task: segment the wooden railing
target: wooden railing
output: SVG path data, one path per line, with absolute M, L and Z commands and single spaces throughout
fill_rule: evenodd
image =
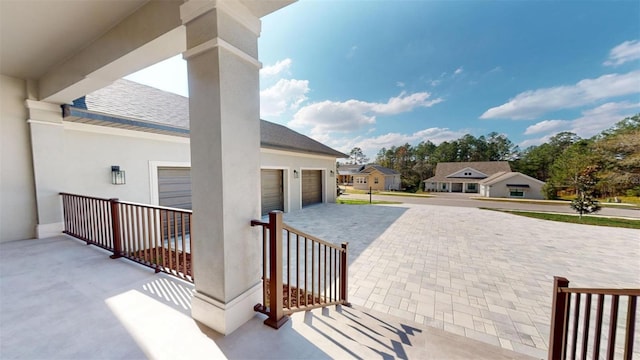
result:
M 251 226 L 262 226 L 263 252 L 263 303 L 255 305 L 254 309 L 269 316 L 264 323 L 278 330 L 287 320 L 291 313 L 339 304 L 348 306 L 348 267 L 347 263 L 348 243 L 343 243 L 339 246 L 327 242 L 295 229 L 283 223 L 281 211 L 274 211 L 269 214 L 269 223 L 253 220 Z
M 191 265 L 191 240 L 190 235 L 192 211 L 120 201 L 116 199 L 105 199 L 65 193 L 61 193 L 64 215 L 65 233 L 113 252 L 112 258 L 123 257 L 149 267 L 154 268 L 156 272 L 165 272 L 193 283 L 193 275 Z
M 605 354 L 606 359 L 613 359 L 616 354 L 621 355 L 623 359 L 633 359 L 637 299 L 640 294 L 640 289 L 607 289 L 585 288 L 568 288 L 569 282 L 566 278 L 554 277 L 554 284 L 551 323 L 549 346 L 549 359 L 599 359 L 601 353 Z M 603 327 L 608 321 L 608 330 L 602 335 Z M 594 302 L 596 306 L 592 314 Z M 581 309 L 581 304 L 584 299 L 584 304 Z M 602 348 L 606 341 L 606 348 Z

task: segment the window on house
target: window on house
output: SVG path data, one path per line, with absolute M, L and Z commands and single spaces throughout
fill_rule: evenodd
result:
M 379 183 L 379 181 L 378 177 L 375 177 L 374 179 L 374 183 L 377 184 Z
M 468 183 L 467 185 L 467 189 L 473 191 L 477 190 L 477 184 L 475 183 Z
M 510 197 L 524 197 L 524 191 L 519 189 L 510 189 Z

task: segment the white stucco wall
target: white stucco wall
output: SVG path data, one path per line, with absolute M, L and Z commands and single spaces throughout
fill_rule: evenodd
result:
M 24 104 L 26 96 L 26 85 L 24 80 L 0 75 L 0 183 L 0 242 L 14 240 L 34 238 L 37 219 L 35 194 L 33 176 L 33 166 L 30 147 L 29 128 L 27 121 L 27 111 Z
M 65 179 L 62 191 L 78 194 L 109 198 L 118 198 L 122 200 L 151 204 L 153 201 L 151 179 L 158 174 L 151 174 L 150 162 L 171 163 L 190 163 L 189 139 L 185 138 L 75 123 L 64 122 L 64 155 L 65 161 L 62 168 L 65 173 Z M 118 165 L 126 173 L 126 185 L 111 185 L 111 165 Z
M 301 209 L 302 200 L 301 177 L 295 179 L 292 171 L 313 170 L 323 170 L 323 202 L 328 203 L 334 203 L 336 200 L 336 159 L 333 157 L 328 157 L 268 149 L 261 149 L 261 168 L 266 169 L 280 169 L 284 170 L 285 203 L 285 212 Z M 334 175 L 329 174 L 332 170 Z
M 488 197 L 497 197 L 510 198 L 510 191 L 506 184 L 525 184 L 529 185 L 529 188 L 522 188 L 524 191 L 524 199 L 544 199 L 542 192 L 542 187 L 544 183 L 539 182 L 522 174 L 519 174 L 512 177 L 493 184 L 489 188 L 485 185 L 482 186 L 484 191 L 481 191 L 480 195 Z

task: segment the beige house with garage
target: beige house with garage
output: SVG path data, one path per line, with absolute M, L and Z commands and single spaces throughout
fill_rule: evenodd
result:
M 187 209 L 192 209 L 188 98 L 130 81 L 121 79 L 106 87 L 76 100 L 70 105 L 64 105 L 63 127 L 67 145 L 64 149 L 74 161 L 61 165 L 68 174 L 84 174 L 67 182 L 65 190 L 97 197 L 118 197 L 123 200 Z M 343 158 L 347 156 L 284 126 L 262 120 L 260 124 L 261 204 L 261 213 L 265 214 L 273 210 L 291 211 L 317 203 L 335 202 L 334 180 L 336 158 Z M 111 185 L 111 166 L 118 166 L 125 174 L 126 183 L 121 185 Z
M 499 172 L 480 182 L 480 188 L 479 195 L 485 197 L 515 198 L 538 199 L 544 199 L 542 192 L 542 188 L 545 182 L 539 180 L 524 174 L 517 172 Z
M 430 192 L 450 192 L 473 193 L 478 193 L 481 181 L 497 173 L 511 171 L 510 164 L 506 161 L 489 161 L 485 162 L 441 162 L 436 165 L 435 175 L 428 179 L 424 180 L 424 190 Z

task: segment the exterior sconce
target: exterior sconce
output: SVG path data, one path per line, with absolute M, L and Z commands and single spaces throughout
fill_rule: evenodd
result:
M 126 179 L 125 172 L 124 170 L 120 170 L 120 166 L 111 166 L 112 182 L 113 185 L 121 185 L 126 184 Z
M 297 170 L 293 170 L 293 176 L 295 179 L 299 178 L 299 174 Z
M 330 170 L 329 175 L 329 177 L 334 177 L 334 173 L 335 174 L 333 170 Z

